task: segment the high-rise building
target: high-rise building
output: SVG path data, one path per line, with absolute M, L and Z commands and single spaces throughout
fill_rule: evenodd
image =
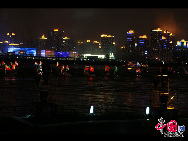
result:
M 176 50 L 179 51 L 184 51 L 188 50 L 188 41 L 185 41 L 183 38 L 181 41 L 177 41 Z
M 89 54 L 96 55 L 100 55 L 104 54 L 101 50 L 100 42 L 96 41 L 93 41 L 89 40 L 83 41 L 79 40 L 77 43 L 77 48 L 80 55 L 83 54 Z
M 177 41 L 176 47 L 173 49 L 173 58 L 172 56 L 173 60 L 180 60 L 178 59 L 183 60 L 188 60 L 188 54 L 187 56 L 188 52 L 188 41 L 185 41 L 183 38 L 181 41 Z
M 134 49 L 135 51 L 135 34 L 134 30 L 130 30 L 127 32 L 127 36 L 125 46 L 127 50 L 127 52 L 133 52 Z
M 172 33 L 167 30 L 162 31 L 162 29 L 160 28 L 156 28 L 158 29 L 153 29 L 151 32 L 150 50 L 150 58 L 153 59 L 164 61 L 170 61 L 172 56 L 172 52 L 175 45 L 175 37 Z
M 147 36 L 145 35 L 141 36 L 139 36 L 137 40 L 137 50 L 139 54 L 139 55 L 147 57 L 149 53 L 149 49 L 148 51 L 149 47 L 149 40 Z
M 44 33 L 40 39 L 39 37 L 38 43 L 38 47 L 36 48 L 36 52 L 37 56 L 41 56 L 41 50 L 47 50 L 47 39 L 44 35 Z
M 162 39 L 162 44 L 161 53 L 162 51 L 161 55 L 161 59 L 165 61 L 167 61 L 171 60 L 172 56 L 172 52 L 174 47 L 173 48 L 174 44 L 174 37 L 176 36 L 172 36 L 172 33 L 167 30 L 165 30 L 164 32 L 163 30 Z
M 48 33 L 48 38 L 47 36 L 48 40 L 48 48 L 49 50 L 60 51 L 62 50 L 63 34 L 64 31 L 60 31 L 59 29 L 52 29 L 54 30 L 50 30 Z
M 6 36 L 7 34 L 6 39 L 9 43 L 15 43 L 15 33 L 7 33 Z
M 63 37 L 62 47 L 62 51 L 65 52 L 69 52 L 70 50 L 70 45 L 71 44 L 70 40 L 71 42 L 70 38 L 66 37 Z
M 101 49 L 103 53 L 104 54 L 109 56 L 109 55 L 113 53 L 114 49 L 114 36 L 110 35 L 102 34 L 101 37 Z
M 151 30 L 151 34 L 150 47 L 150 58 L 153 59 L 158 59 L 156 60 L 160 59 L 158 60 L 162 59 L 160 58 L 161 54 L 162 42 L 162 29 L 160 28 L 155 29 Z

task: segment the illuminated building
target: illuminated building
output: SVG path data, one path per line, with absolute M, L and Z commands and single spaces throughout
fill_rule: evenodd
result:
M 98 54 L 102 54 L 100 55 L 104 54 L 102 52 L 101 46 L 101 43 L 97 41 L 93 41 L 92 46 L 92 54 L 96 54 L 94 55 Z
M 172 35 L 172 33 L 167 30 L 165 30 L 162 35 L 162 44 L 161 53 L 162 51 L 160 58 L 161 56 L 161 60 L 167 61 L 171 60 L 172 56 L 172 52 L 174 47 L 174 41 L 175 43 L 174 39 L 175 41 L 174 37 L 176 36 Z
M 76 47 L 78 52 L 80 53 L 78 54 L 84 54 L 85 52 L 85 46 L 83 41 L 79 40 L 77 42 L 77 47 Z
M 41 50 L 46 50 L 47 48 L 47 39 L 44 35 L 44 33 L 40 39 L 39 37 L 39 43 L 38 41 L 39 45 L 38 43 L 38 48 L 36 48 L 37 52 L 37 56 L 41 56 Z
M 55 57 L 69 57 L 69 52 L 57 52 L 56 50 L 55 55 Z
M 124 60 L 133 60 L 137 58 L 135 58 L 136 56 L 136 44 L 135 31 L 133 30 L 129 30 L 126 35 L 126 36 L 125 40 L 126 39 L 124 47 L 121 48 L 121 58 Z
M 114 36 L 110 35 L 102 34 L 101 37 L 101 45 L 102 53 L 108 56 L 111 55 L 109 54 L 114 52 L 114 43 L 113 45 L 114 40 Z
M 93 57 L 97 57 L 99 59 L 104 59 L 105 57 L 105 55 L 97 55 L 87 54 L 83 54 L 83 56 L 85 59 L 88 58 Z
M 160 59 L 159 55 L 160 57 L 160 50 L 162 46 L 162 29 L 160 28 L 158 28 L 156 29 L 151 30 L 151 36 L 150 47 L 151 51 L 150 49 L 151 54 L 150 54 L 151 56 L 149 57 L 153 59 L 157 58 Z
M 181 41 L 177 41 L 177 45 L 176 50 L 183 51 L 184 50 L 188 50 L 188 41 L 185 41 L 183 38 Z
M 6 36 L 7 34 L 6 40 L 10 43 L 15 43 L 15 33 L 7 33 Z
M 41 55 L 39 56 L 45 57 L 45 50 L 41 50 Z
M 69 51 L 70 46 L 69 48 L 70 40 L 70 38 L 66 37 L 63 38 L 63 43 L 62 44 L 63 46 L 62 51 L 66 51 L 64 52 Z
M 55 57 L 55 51 L 53 50 L 45 50 L 45 57 Z
M 79 56 L 78 52 L 74 51 L 69 51 L 69 59 L 72 60 L 70 59 L 74 60 L 74 59 L 79 57 Z
M 67 37 L 63 37 L 63 41 L 61 45 L 62 48 L 61 49 L 62 52 L 69 52 L 70 50 L 75 51 L 75 43 L 74 43 L 72 39 L 71 41 L 71 39 Z
M 1 42 L 0 43 L 0 53 L 3 53 L 4 54 L 8 52 L 8 48 L 14 46 L 18 46 L 21 44 L 16 43 L 15 39 L 15 35 L 17 34 L 14 33 L 8 33 L 4 34 L 4 36 Z
M 62 50 L 63 36 L 63 32 L 65 32 L 58 29 L 52 29 L 54 30 L 50 30 L 48 33 L 48 38 L 47 36 L 48 40 L 48 48 L 46 49 L 57 51 L 61 51 Z
M 7 41 L 3 41 L 5 42 L 0 42 L 0 53 L 4 53 L 3 54 L 8 52 L 9 42 Z
M 16 54 L 14 55 L 28 56 L 36 56 L 36 49 L 34 48 L 27 48 L 13 47 L 9 47 L 8 50 L 8 52 L 13 52 Z
M 164 30 L 164 31 L 160 28 L 155 29 L 151 30 L 151 37 L 150 48 L 151 54 L 150 58 L 155 59 L 157 58 L 159 60 L 167 61 L 171 60 L 172 55 L 172 51 L 175 45 L 174 44 L 175 40 L 175 36 L 170 32 L 168 30 Z
M 93 41 L 89 40 L 83 41 L 79 40 L 77 43 L 77 47 L 79 54 L 91 54 L 92 53 L 94 55 L 99 54 L 103 54 L 101 49 L 100 42 L 96 41 Z
M 56 52 L 52 50 L 41 50 L 41 55 L 39 56 L 46 57 L 61 57 L 62 56 L 62 52 Z
M 147 36 L 145 35 L 141 36 L 139 36 L 137 40 L 137 48 L 140 55 L 143 56 L 147 57 L 149 53 L 149 49 L 148 51 L 149 47 L 149 40 Z
M 181 59 L 182 60 L 187 60 L 188 58 L 188 54 L 187 56 L 188 52 L 188 41 L 187 41 L 183 39 L 180 40 L 182 41 L 177 41 L 177 43 L 175 49 L 173 51 L 173 60 Z
M 134 30 L 129 30 L 127 33 L 126 48 L 127 46 L 129 48 L 129 52 L 131 52 L 135 46 L 135 34 Z

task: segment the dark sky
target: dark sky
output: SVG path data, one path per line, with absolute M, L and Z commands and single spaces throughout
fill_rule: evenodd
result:
M 168 30 L 176 35 L 176 40 L 184 39 L 188 41 L 188 8 L 24 8 L 0 8 L 0 35 L 9 32 L 15 32 L 16 35 L 22 37 L 41 37 L 43 33 L 47 36 L 48 29 L 59 28 L 60 30 L 64 30 L 64 36 L 67 36 L 75 40 L 100 40 L 100 35 L 104 33 L 106 34 L 110 34 L 115 36 L 115 40 L 119 45 L 123 45 L 125 41 L 127 30 L 133 29 L 137 35 L 141 35 L 145 34 L 149 37 L 151 29 L 155 28 L 160 27 L 164 30 Z

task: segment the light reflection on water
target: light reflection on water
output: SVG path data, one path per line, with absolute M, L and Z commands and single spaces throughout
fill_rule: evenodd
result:
M 66 87 L 61 87 L 56 91 L 54 95 L 54 99 L 56 99 L 58 105 L 64 105 L 64 107 L 73 107 L 80 106 L 83 108 L 81 109 L 77 109 L 79 113 L 80 112 L 88 112 L 88 108 L 92 105 L 96 106 L 95 107 L 95 112 L 104 112 L 108 110 L 111 110 L 115 112 L 119 109 L 123 110 L 127 107 L 134 106 L 138 106 L 142 107 L 143 106 L 148 105 L 149 99 L 149 88 L 147 93 L 142 93 L 142 91 L 138 90 L 137 91 L 138 91 L 140 95 L 137 94 L 137 95 L 133 97 L 130 95 L 134 95 L 134 90 L 135 92 L 137 88 L 137 82 L 138 84 L 140 80 L 141 79 L 135 80 L 137 79 L 127 79 L 119 81 L 120 80 L 112 80 L 109 78 L 105 77 L 102 79 L 98 79 L 94 77 L 90 77 L 86 78 L 78 77 L 80 78 L 67 78 L 70 80 L 66 82 Z M 136 104 L 132 98 L 139 99 L 140 99 L 141 94 L 146 96 L 141 98 L 145 101 L 141 106 L 138 100 Z M 150 84 L 148 82 L 148 89 Z M 142 86 L 138 86 L 139 87 L 138 88 Z
M 150 103 L 151 85 L 151 81 L 141 77 L 131 78 L 126 77 L 122 77 L 116 78 L 108 76 L 104 76 L 96 77 L 98 76 L 91 77 L 87 77 L 79 76 L 75 77 L 71 76 L 72 77 L 64 77 L 58 80 L 55 78 L 49 77 L 49 84 L 45 87 L 42 79 L 38 88 L 32 78 L 23 78 L 7 77 L 1 78 L 0 85 L 0 107 L 17 106 L 31 106 L 34 102 L 39 101 L 40 90 L 47 90 L 49 94 L 50 101 L 54 102 L 60 107 L 58 112 L 69 112 L 71 111 L 79 113 L 88 113 L 91 105 L 95 106 L 95 113 L 118 112 L 128 112 L 132 111 L 140 113 L 144 113 L 146 108 Z M 180 103 L 186 106 L 185 102 L 188 96 L 184 95 L 179 95 Z M 8 113 L 12 112 L 15 114 L 16 114 L 13 108 L 11 112 L 10 108 Z M 26 108 L 21 112 L 30 112 Z M 180 81 L 185 85 L 186 84 L 184 81 Z M 176 81 L 175 83 L 169 86 L 175 85 Z
M 106 76 L 101 78 L 95 77 L 97 76 L 91 77 L 83 77 L 66 77 L 58 80 L 55 78 L 50 78 L 48 86 L 44 86 L 42 79 L 40 82 L 40 86 L 36 87 L 34 82 L 32 78 L 27 79 L 21 78 L 9 77 L 5 77 L 1 82 L 1 92 L 0 99 L 1 107 L 14 106 L 29 106 L 34 102 L 39 101 L 40 90 L 47 90 L 49 94 L 50 100 L 63 107 L 63 112 L 73 110 L 79 113 L 87 113 L 90 106 L 93 105 L 95 106 L 95 113 L 103 113 L 109 111 L 115 112 L 118 110 L 123 110 L 127 107 L 133 106 L 137 106 L 139 101 L 134 104 L 134 99 L 140 99 L 141 94 L 146 96 L 142 99 L 146 102 L 139 106 L 143 106 L 148 105 L 149 97 L 148 93 L 142 93 L 142 91 L 139 91 L 139 95 L 133 96 L 135 91 L 136 91 L 137 87 L 141 87 L 142 84 L 140 80 L 141 79 L 127 78 L 119 80 L 117 79 L 115 80 L 110 77 Z M 136 86 L 138 82 L 140 86 Z

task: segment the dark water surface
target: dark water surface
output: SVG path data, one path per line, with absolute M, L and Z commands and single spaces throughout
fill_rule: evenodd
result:
M 39 102 L 40 91 L 48 91 L 48 101 L 52 102 L 57 104 L 57 113 L 61 114 L 70 113 L 74 113 L 89 114 L 90 106 L 94 106 L 94 114 L 117 113 L 134 113 L 144 115 L 147 106 L 158 106 L 159 102 L 158 94 L 159 92 L 153 88 L 153 84 L 151 81 L 150 77 L 129 76 L 129 74 L 124 76 L 120 75 L 119 76 L 109 75 L 98 75 L 86 77 L 82 75 L 74 75 L 63 77 L 54 77 L 52 73 L 49 78 L 48 85 L 45 85 L 42 78 L 38 87 L 35 83 L 34 77 L 18 76 L 20 77 L 0 77 L 0 115 L 24 115 L 31 114 L 31 108 L 34 103 Z M 175 96 L 174 97 L 172 102 L 175 106 L 180 108 L 179 115 L 186 113 L 188 106 L 187 102 L 188 98 L 188 82 L 186 77 L 180 79 L 177 77 L 170 80 L 169 88 L 170 93 L 169 97 Z M 98 70 L 102 70 L 100 67 Z

